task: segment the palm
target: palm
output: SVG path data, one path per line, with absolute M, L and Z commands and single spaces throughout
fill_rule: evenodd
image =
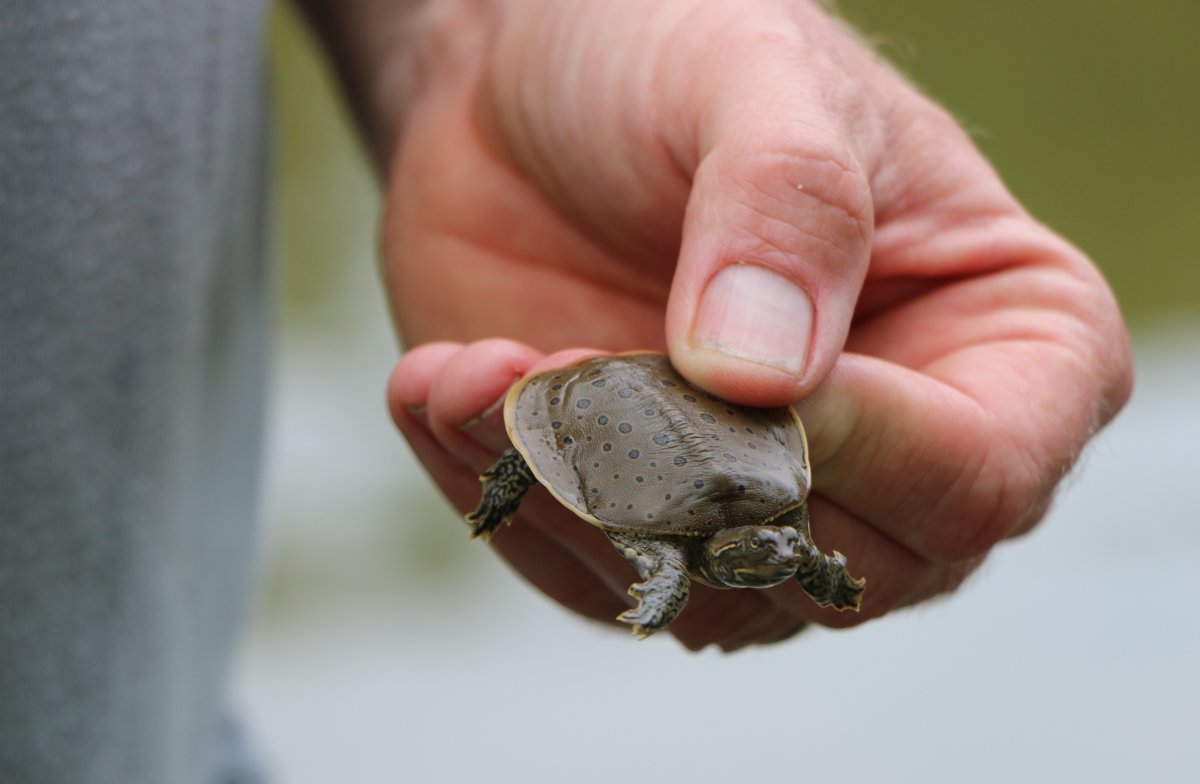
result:
M 468 114 L 465 97 L 443 103 L 411 129 L 397 176 L 404 181 L 404 199 L 388 213 L 388 233 L 396 238 L 387 251 L 385 273 L 404 340 L 414 345 L 434 339 L 472 340 L 491 335 L 505 335 L 547 351 L 574 346 L 663 348 L 662 313 L 671 277 L 675 249 L 671 246 L 623 248 L 569 219 L 483 137 Z M 628 237 L 639 234 L 631 226 Z M 670 205 L 660 219 L 667 219 Z

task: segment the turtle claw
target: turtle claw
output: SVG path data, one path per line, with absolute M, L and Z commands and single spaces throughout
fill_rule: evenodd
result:
M 485 504 L 481 504 L 480 507 L 464 516 L 471 528 L 470 538 L 488 542 L 496 530 L 500 527 L 511 523 L 512 516 L 503 514 L 503 512 Z
M 642 639 L 646 639 L 666 625 L 660 613 L 655 613 L 649 610 L 643 601 L 639 600 L 638 606 L 625 611 L 617 616 L 617 620 L 631 626 L 631 633 Z M 631 588 L 630 593 L 634 593 Z
M 658 629 L 645 627 L 637 621 L 636 612 L 632 610 L 621 613 L 616 619 L 624 623 L 630 624 L 632 634 L 642 640 L 646 639 L 655 633 Z
M 485 542 L 490 541 L 493 531 L 498 526 L 489 526 L 478 513 L 478 510 L 466 515 L 465 518 L 471 528 L 470 539 L 479 539 Z

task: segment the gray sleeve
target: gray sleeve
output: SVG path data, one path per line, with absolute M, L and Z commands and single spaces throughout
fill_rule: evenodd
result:
M 262 69 L 263 3 L 244 0 L 104 0 L 15 0 L 0 17 L 0 782 L 213 782 L 219 762 L 225 674 L 251 579 L 266 355 L 267 281 L 263 256 L 265 115 Z

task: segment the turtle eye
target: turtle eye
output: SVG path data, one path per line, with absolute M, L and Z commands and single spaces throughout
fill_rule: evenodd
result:
M 750 540 L 750 545 L 752 549 L 758 549 L 761 545 L 760 539 L 756 536 Z

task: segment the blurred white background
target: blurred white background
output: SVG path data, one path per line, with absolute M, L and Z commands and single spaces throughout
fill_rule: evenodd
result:
M 381 390 L 398 355 L 376 280 L 373 245 L 378 201 L 363 164 L 328 100 L 329 87 L 286 17 L 275 19 L 281 137 L 278 178 L 282 306 L 270 456 L 270 486 L 261 598 L 237 668 L 236 697 L 279 783 L 427 781 L 814 780 L 915 782 L 1200 781 L 1200 628 L 1194 603 L 1200 594 L 1200 347 L 1200 320 L 1150 313 L 1137 330 L 1138 389 L 1130 406 L 1091 446 L 1047 520 L 1032 536 L 1003 546 L 954 597 L 846 632 L 813 631 L 786 645 L 732 655 L 688 653 L 666 636 L 643 642 L 570 616 L 524 585 L 467 532 L 430 484 L 387 419 Z

